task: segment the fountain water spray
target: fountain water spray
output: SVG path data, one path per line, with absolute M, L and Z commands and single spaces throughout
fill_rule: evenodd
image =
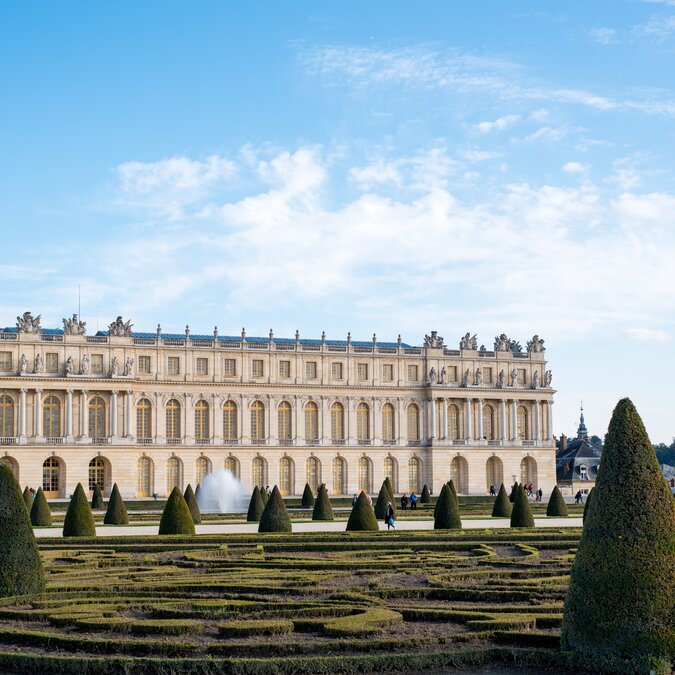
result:
M 230 471 L 222 470 L 206 475 L 201 483 L 198 500 L 200 511 L 204 513 L 230 513 L 245 512 L 249 504 L 242 484 Z

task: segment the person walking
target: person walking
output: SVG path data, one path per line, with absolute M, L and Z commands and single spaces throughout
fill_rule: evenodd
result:
M 391 502 L 387 502 L 385 513 L 385 522 L 387 525 L 387 529 L 395 528 L 394 509 Z
M 416 510 L 417 502 L 417 496 L 415 492 L 412 492 L 410 498 L 410 502 L 411 510 Z
M 496 487 L 494 483 L 493 482 L 490 486 L 490 496 L 496 496 Z
M 354 494 L 353 497 L 352 502 L 352 506 L 356 505 L 358 499 L 356 494 Z
M 543 493 L 543 492 L 542 488 L 539 488 L 537 492 L 537 497 L 536 501 L 540 502 L 542 501 Z
M 408 502 L 409 500 L 406 494 L 404 493 L 401 498 L 401 507 L 404 512 L 407 508 Z

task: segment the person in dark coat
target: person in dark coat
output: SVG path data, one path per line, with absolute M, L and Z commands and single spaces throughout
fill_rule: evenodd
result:
M 407 508 L 408 502 L 409 500 L 406 494 L 404 493 L 401 498 L 401 507 L 404 512 Z
M 384 520 L 387 525 L 388 530 L 393 527 L 395 530 L 395 517 L 394 519 L 395 514 L 394 509 L 391 503 L 392 502 L 388 502 L 386 507 Z

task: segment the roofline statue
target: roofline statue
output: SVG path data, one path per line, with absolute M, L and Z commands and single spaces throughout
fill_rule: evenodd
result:
M 119 337 L 131 337 L 132 334 L 131 329 L 133 325 L 129 319 L 126 323 L 122 320 L 122 316 L 118 316 L 115 321 L 111 323 L 109 327 L 108 332 L 110 336 Z

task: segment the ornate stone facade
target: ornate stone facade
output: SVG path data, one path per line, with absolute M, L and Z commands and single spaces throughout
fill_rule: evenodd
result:
M 396 342 L 344 340 L 287 338 L 265 337 L 229 336 L 184 333 L 174 334 L 131 332 L 131 322 L 118 317 L 106 331 L 86 336 L 74 316 L 67 330 L 39 328 L 39 319 L 25 315 L 21 326 L 0 330 L 0 461 L 13 467 L 21 485 L 42 486 L 50 497 L 68 498 L 79 481 L 87 487 L 99 481 L 107 494 L 116 481 L 125 498 L 167 494 L 173 485 L 197 484 L 206 473 L 228 467 L 246 484 L 278 484 L 286 494 L 301 494 L 305 484 L 325 483 L 332 494 L 352 495 L 363 488 L 376 493 L 385 475 L 390 477 L 398 493 L 419 490 L 426 483 L 435 494 L 451 476 L 462 494 L 487 494 L 490 483 L 532 482 L 548 492 L 555 483 L 555 448 L 552 433 L 553 390 L 541 340 L 535 335 L 524 352 L 518 343 L 501 334 L 495 341 L 495 351 L 477 350 L 477 338 L 468 333 L 460 339 L 461 349 L 448 349 L 436 331 L 425 337 L 422 347 Z

